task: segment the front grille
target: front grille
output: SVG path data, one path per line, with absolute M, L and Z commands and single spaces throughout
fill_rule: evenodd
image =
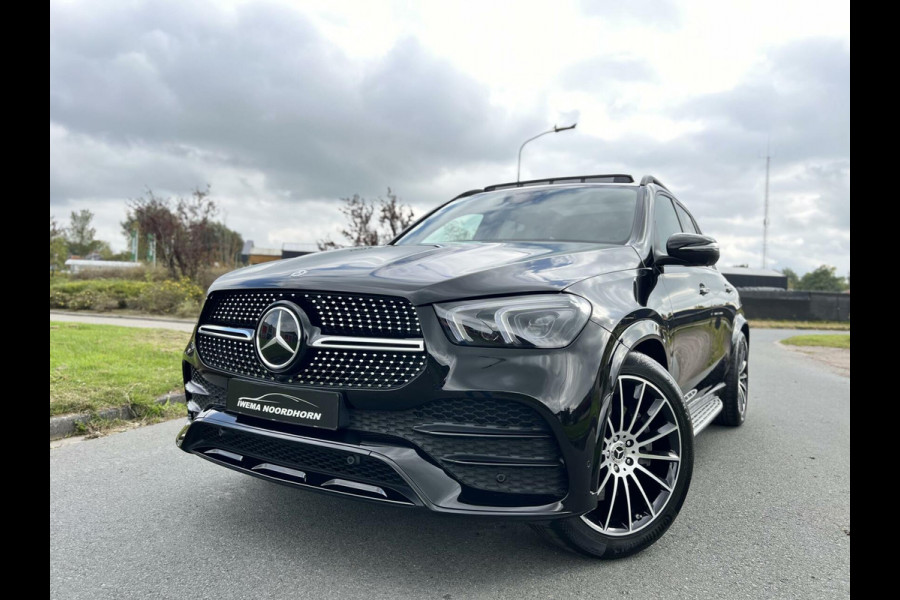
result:
M 288 300 L 300 306 L 310 319 L 311 324 L 320 328 L 323 334 L 332 335 L 385 337 L 394 338 L 421 337 L 421 330 L 416 310 L 408 300 L 394 297 L 331 293 L 290 291 L 243 291 L 226 290 L 211 293 L 207 299 L 200 324 L 212 324 L 239 327 L 255 327 L 267 307 L 275 301 Z
M 349 389 L 380 389 L 398 387 L 409 382 L 423 370 L 426 360 L 424 353 L 389 352 L 311 349 L 303 359 L 297 373 L 287 377 L 279 377 L 278 381 L 321 387 L 329 387 Z M 258 378 L 275 380 L 276 376 L 268 372 L 259 361 L 252 342 L 213 337 L 201 334 L 197 336 L 197 347 L 200 357 L 208 366 L 221 371 Z
M 393 297 L 289 291 L 220 291 L 209 295 L 199 324 L 219 325 L 254 329 L 268 306 L 279 300 L 291 300 L 303 309 L 313 326 L 318 327 L 324 335 L 365 337 L 410 338 L 422 336 L 416 310 L 408 300 Z M 424 352 L 399 352 L 379 350 L 346 350 L 309 348 L 299 364 L 297 371 L 289 375 L 276 375 L 266 369 L 257 356 L 253 342 L 219 337 L 198 333 L 196 343 L 200 358 L 211 368 L 228 373 L 269 380 L 313 386 L 350 389 L 382 389 L 399 387 L 408 383 L 424 370 L 426 359 Z
M 191 450 L 202 451 L 207 448 L 221 449 L 237 453 L 241 455 L 278 464 L 291 468 L 379 484 L 397 486 L 406 486 L 405 482 L 394 469 L 378 459 L 328 448 L 293 442 L 256 434 L 225 428 L 220 428 L 202 423 L 195 423 L 194 427 L 200 428 L 199 436 L 192 446 Z

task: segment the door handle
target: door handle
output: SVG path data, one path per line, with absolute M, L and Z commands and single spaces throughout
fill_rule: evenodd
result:
M 699 292 L 701 295 L 705 295 L 709 294 L 711 290 L 705 284 L 701 283 L 699 287 Z
M 733 293 L 733 288 L 729 286 L 726 286 L 725 288 L 725 292 L 729 294 Z

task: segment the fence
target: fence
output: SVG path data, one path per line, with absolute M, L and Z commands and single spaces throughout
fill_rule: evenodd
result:
M 746 317 L 753 319 L 792 320 L 813 321 L 821 320 L 836 321 L 850 321 L 850 293 L 773 290 L 760 290 L 740 289 L 740 294 Z

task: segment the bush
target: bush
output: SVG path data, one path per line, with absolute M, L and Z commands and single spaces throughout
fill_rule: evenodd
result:
M 87 288 L 74 294 L 69 298 L 68 307 L 74 310 L 84 310 L 92 308 L 98 296 L 96 292 Z
M 145 289 L 156 285 L 149 282 L 125 280 L 82 280 L 78 281 L 56 281 L 50 284 L 50 307 L 77 310 L 95 309 L 95 302 L 100 310 L 106 310 L 131 307 L 132 303 L 142 294 Z
M 131 268 L 116 268 L 84 269 L 76 273 L 70 273 L 66 275 L 70 281 L 121 280 L 144 281 L 163 281 L 169 278 L 167 270 L 163 268 L 143 265 L 139 267 Z
M 178 281 L 166 280 L 160 282 L 117 279 L 98 279 L 94 280 L 57 280 L 50 283 L 50 308 L 77 310 L 107 311 L 119 309 L 129 309 L 161 314 L 172 314 L 193 318 L 199 315 L 201 302 L 204 296 L 204 289 L 187 279 Z
M 205 292 L 198 286 L 184 277 L 180 282 L 170 280 L 148 286 L 135 301 L 135 307 L 146 312 L 162 314 L 173 314 L 187 301 L 199 304 Z
M 56 290 L 51 286 L 50 291 L 50 308 L 67 308 L 68 304 L 68 297 L 62 291 Z
M 100 293 L 95 296 L 91 309 L 100 312 L 105 312 L 126 307 L 126 302 L 117 298 L 112 295 L 104 293 Z
M 197 283 L 204 291 L 208 289 L 213 282 L 219 277 L 240 267 L 236 266 L 234 267 L 210 267 L 203 270 L 198 274 Z
M 201 311 L 201 302 L 191 299 L 185 299 L 175 311 L 175 316 L 182 318 L 197 320 L 198 319 Z

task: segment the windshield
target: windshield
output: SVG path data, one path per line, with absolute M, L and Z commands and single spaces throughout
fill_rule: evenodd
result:
M 572 187 L 504 190 L 478 194 L 450 203 L 422 221 L 395 243 L 401 245 L 426 244 L 449 242 L 564 241 L 598 243 L 623 244 L 629 239 L 634 222 L 637 199 L 637 188 L 593 187 Z

